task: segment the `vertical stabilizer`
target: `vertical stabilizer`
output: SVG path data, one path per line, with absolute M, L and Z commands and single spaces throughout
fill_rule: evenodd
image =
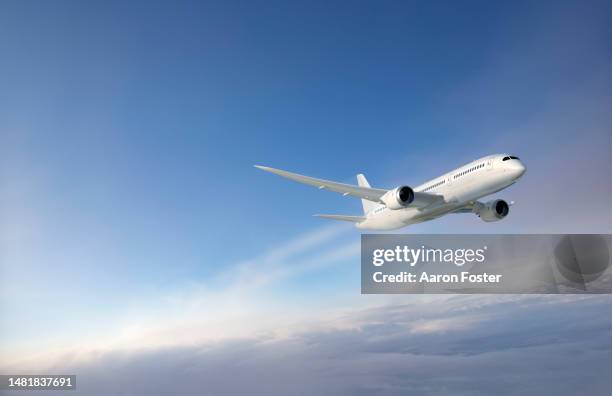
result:
M 371 200 L 362 199 L 362 203 L 364 212 L 364 215 L 366 215 L 378 205 L 374 202 L 370 201 Z M 358 185 L 361 187 L 365 187 L 369 188 L 371 187 L 367 180 L 363 174 L 358 174 L 357 177 Z

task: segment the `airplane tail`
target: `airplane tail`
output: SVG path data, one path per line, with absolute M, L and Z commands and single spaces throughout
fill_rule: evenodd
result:
M 369 200 L 363 199 L 361 199 L 363 207 L 364 215 L 366 215 L 376 207 L 378 205 L 374 202 Z M 367 180 L 363 174 L 358 174 L 357 177 L 358 184 L 360 187 L 364 187 L 369 188 L 371 187 Z
M 365 220 L 367 218 L 360 216 L 356 216 L 338 215 L 316 214 L 315 217 L 325 218 L 329 219 L 359 223 Z

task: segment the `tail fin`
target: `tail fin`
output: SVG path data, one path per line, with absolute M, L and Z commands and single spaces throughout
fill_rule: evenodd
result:
M 376 207 L 378 205 L 376 203 L 369 200 L 363 199 L 362 198 L 362 203 L 363 207 L 364 215 L 366 215 Z M 358 174 L 357 177 L 358 185 L 361 187 L 365 187 L 369 188 L 371 187 L 367 180 L 363 174 Z

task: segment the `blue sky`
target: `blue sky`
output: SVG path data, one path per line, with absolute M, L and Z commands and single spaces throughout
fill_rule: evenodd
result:
M 4 2 L 0 5 L 0 215 L 0 307 L 3 312 L 0 349 L 6 364 L 35 352 L 124 348 L 143 338 L 154 348 L 181 337 L 204 343 L 222 336 L 249 337 L 269 331 L 270 322 L 285 330 L 297 323 L 311 325 L 319 316 L 333 317 L 373 305 L 386 307 L 412 300 L 359 296 L 358 233 L 345 224 L 332 224 L 310 216 L 315 213 L 359 214 L 360 202 L 288 182 L 252 168 L 256 163 L 351 183 L 356 173 L 364 172 L 375 186 L 415 185 L 478 157 L 508 151 L 521 157 L 529 169 L 523 181 L 498 195 L 518 203 L 505 221 L 487 225 L 474 216 L 452 216 L 409 228 L 403 232 L 494 233 L 531 232 L 611 232 L 610 192 L 612 29 L 612 8 L 608 2 L 339 2 L 99 2 Z

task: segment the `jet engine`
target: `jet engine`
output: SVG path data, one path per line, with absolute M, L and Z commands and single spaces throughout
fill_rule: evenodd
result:
M 477 215 L 485 222 L 491 222 L 498 221 L 504 218 L 508 215 L 509 211 L 509 204 L 505 201 L 501 199 L 496 199 L 498 200 L 493 200 L 486 203 L 477 211 Z
M 404 208 L 414 201 L 414 192 L 411 187 L 405 186 L 401 186 L 389 191 L 381 197 L 381 201 L 390 209 L 395 210 Z

